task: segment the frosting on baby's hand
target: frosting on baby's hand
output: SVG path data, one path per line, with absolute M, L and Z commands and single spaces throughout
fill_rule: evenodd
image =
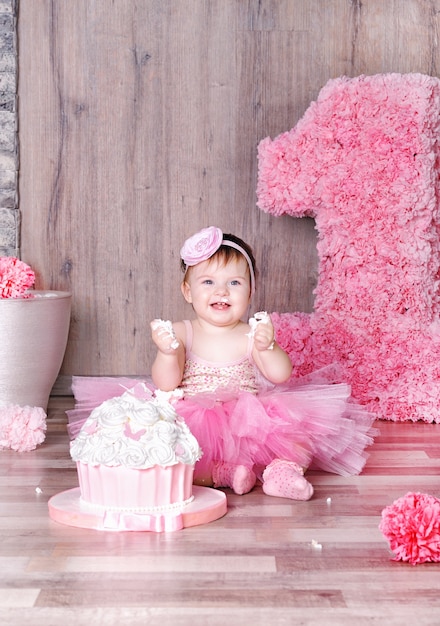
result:
M 160 402 L 168 402 L 172 404 L 176 401 L 181 399 L 183 396 L 183 390 L 177 388 L 170 391 L 165 391 L 158 389 L 155 390 L 154 395 Z
M 260 312 L 255 313 L 253 317 L 249 319 L 249 324 L 251 328 L 250 336 L 254 336 L 253 335 L 258 324 L 259 323 L 267 323 L 270 321 L 270 317 L 268 313 L 264 311 L 260 311 Z
M 165 334 L 170 337 L 171 342 L 169 347 L 174 350 L 178 348 L 180 344 L 176 337 L 171 321 L 159 319 L 156 319 L 151 322 L 151 328 L 154 330 L 159 330 L 158 335 L 160 336 Z
M 254 316 L 249 319 L 250 332 L 246 335 L 250 337 L 250 338 L 254 337 L 257 326 L 261 323 L 265 324 L 270 323 L 270 317 L 268 313 L 264 311 L 261 311 L 254 314 Z M 274 341 L 267 349 L 272 350 L 274 346 Z

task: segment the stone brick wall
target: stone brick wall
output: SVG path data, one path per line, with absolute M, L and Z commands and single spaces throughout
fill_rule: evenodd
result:
M 19 165 L 17 125 L 17 50 L 16 25 L 18 0 L 0 0 L 0 256 L 20 256 L 20 213 L 18 207 L 18 169 Z

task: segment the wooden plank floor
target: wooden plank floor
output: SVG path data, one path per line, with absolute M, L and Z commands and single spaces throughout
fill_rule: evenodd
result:
M 381 433 L 374 444 L 365 472 L 360 477 L 344 478 L 320 472 L 308 473 L 316 491 L 310 502 L 298 503 L 266 496 L 259 487 L 243 497 L 227 492 L 229 509 L 226 516 L 210 524 L 172 533 L 112 533 L 69 527 L 50 520 L 46 501 L 53 495 L 77 485 L 76 472 L 69 453 L 64 410 L 72 405 L 72 398 L 53 397 L 50 403 L 46 443 L 31 453 L 0 452 L 0 624 L 44 626 L 120 625 L 201 626 L 333 624 L 439 625 L 440 621 L 440 568 L 438 564 L 411 565 L 392 561 L 388 547 L 378 528 L 382 508 L 409 491 L 423 491 L 440 497 L 440 425 L 380 422 Z

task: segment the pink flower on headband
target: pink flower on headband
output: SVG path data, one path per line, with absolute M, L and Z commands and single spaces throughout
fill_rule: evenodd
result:
M 214 227 L 210 227 L 203 229 L 186 240 L 180 251 L 180 255 L 186 266 L 190 267 L 208 259 L 218 250 L 222 243 L 223 239 L 223 234 L 220 228 Z

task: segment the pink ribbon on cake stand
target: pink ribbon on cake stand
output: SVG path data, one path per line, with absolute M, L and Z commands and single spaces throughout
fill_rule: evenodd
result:
M 193 500 L 173 510 L 143 512 L 114 510 L 88 506 L 82 501 L 79 486 L 59 493 L 51 497 L 48 503 L 49 515 L 54 521 L 72 526 L 103 531 L 134 531 L 171 532 L 194 526 L 211 522 L 218 519 L 227 513 L 227 502 L 225 492 L 206 487 L 193 486 Z
M 113 511 L 110 510 L 105 512 L 103 519 L 103 530 L 125 531 L 141 531 L 164 532 L 170 532 L 183 529 L 183 517 L 181 513 L 171 514 L 152 514 L 128 513 Z

